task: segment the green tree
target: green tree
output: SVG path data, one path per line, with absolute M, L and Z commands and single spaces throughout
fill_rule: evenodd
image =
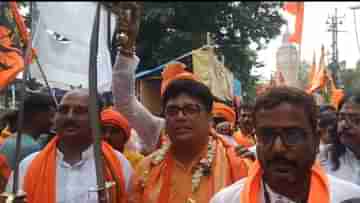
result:
M 138 39 L 138 53 L 142 60 L 138 71 L 164 63 L 173 58 L 191 50 L 203 46 L 206 42 L 206 32 L 212 33 L 214 41 L 221 46 L 217 51 L 225 56 L 225 64 L 242 83 L 244 92 L 248 92 L 248 95 L 255 94 L 255 85 L 258 77 L 250 75 L 251 69 L 262 66 L 262 64 L 257 57 L 257 51 L 263 49 L 270 40 L 280 34 L 280 28 L 285 22 L 281 17 L 279 11 L 282 5 L 282 2 L 265 2 L 258 1 L 254 2 L 145 2 L 144 7 L 144 13 L 140 33 Z M 191 56 L 183 60 L 187 65 L 191 67 Z M 254 50 L 249 47 L 253 42 L 258 46 Z

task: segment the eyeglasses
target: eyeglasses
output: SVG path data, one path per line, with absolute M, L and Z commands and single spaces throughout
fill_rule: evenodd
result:
M 174 117 L 178 115 L 180 111 L 181 111 L 184 116 L 193 116 L 198 114 L 204 109 L 198 104 L 187 104 L 182 107 L 177 106 L 173 105 L 170 105 L 166 107 L 164 113 L 165 117 Z
M 340 113 L 342 112 L 338 113 L 338 121 L 343 121 L 343 120 L 349 123 L 349 124 L 356 125 L 360 125 L 360 114 L 354 113 Z
M 282 143 L 288 147 L 291 147 L 304 144 L 306 140 L 306 132 L 304 129 L 296 128 L 289 128 L 281 129 L 281 133 L 279 129 L 265 128 L 263 129 L 257 129 L 256 133 L 257 137 L 259 143 L 264 143 L 262 144 L 272 146 L 275 139 L 279 136 L 280 136 L 281 140 Z

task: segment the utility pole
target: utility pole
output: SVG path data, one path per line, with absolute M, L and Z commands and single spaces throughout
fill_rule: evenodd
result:
M 341 32 L 346 32 L 344 31 L 339 31 L 338 26 L 343 24 L 343 23 L 342 19 L 346 17 L 345 16 L 339 17 L 337 12 L 337 8 L 335 8 L 335 11 L 333 15 L 328 17 L 327 21 L 326 22 L 329 26 L 327 32 L 331 32 L 332 34 L 332 42 L 331 49 L 332 47 L 331 62 L 329 65 L 329 67 L 332 73 L 332 76 L 335 82 L 336 86 L 342 88 L 343 85 L 340 79 L 339 74 L 340 68 L 339 64 L 338 45 L 338 33 Z

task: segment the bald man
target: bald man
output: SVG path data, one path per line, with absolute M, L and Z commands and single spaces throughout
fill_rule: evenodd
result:
M 65 94 L 60 103 L 57 111 L 55 115 L 55 122 L 57 134 L 42 151 L 28 155 L 20 164 L 20 188 L 26 192 L 28 203 L 42 202 L 53 203 L 97 202 L 97 192 L 88 192 L 92 188 L 96 188 L 95 160 L 93 149 L 93 136 L 91 132 L 90 120 L 88 111 L 89 103 L 89 95 L 87 90 L 74 90 Z M 132 168 L 130 164 L 121 153 L 115 150 L 106 143 L 102 143 L 101 149 L 104 155 L 106 171 L 105 176 L 106 180 L 115 182 L 116 186 L 111 189 L 110 195 L 112 202 L 125 202 L 124 197 L 129 188 L 129 182 L 132 175 Z M 6 190 L 10 192 L 12 184 L 12 179 L 11 177 Z

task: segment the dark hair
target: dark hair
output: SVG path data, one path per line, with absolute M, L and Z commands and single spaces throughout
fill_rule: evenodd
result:
M 263 94 L 256 98 L 256 101 L 254 109 L 254 124 L 256 124 L 256 120 L 255 113 L 262 109 L 270 109 L 275 107 L 283 103 L 287 103 L 303 107 L 304 109 L 304 113 L 307 114 L 308 118 L 314 134 L 316 134 L 317 124 L 318 109 L 315 101 L 313 97 L 302 90 L 297 88 L 291 87 L 275 87 L 267 90 Z
M 40 93 L 32 93 L 28 95 L 27 95 L 24 100 L 24 116 L 25 120 L 31 119 L 31 115 L 32 117 L 34 113 L 40 112 L 44 112 L 48 111 L 52 108 L 55 108 L 55 104 L 50 96 Z
M 185 94 L 194 98 L 198 99 L 205 107 L 207 112 L 211 112 L 212 111 L 213 101 L 213 96 L 209 88 L 204 84 L 200 82 L 194 80 L 188 79 L 179 79 L 170 83 L 166 89 L 163 95 L 162 100 L 163 108 L 164 110 L 165 106 L 170 99 L 175 98 L 182 94 Z
M 328 150 L 330 154 L 330 162 L 331 160 L 333 166 L 332 169 L 332 170 L 337 171 L 340 166 L 340 162 L 339 158 L 345 154 L 346 150 L 345 144 L 341 143 L 339 136 L 337 134 L 333 134 L 335 135 L 331 136 L 332 144 L 329 148 Z M 352 94 L 349 94 L 349 93 L 344 96 L 339 105 L 338 111 L 340 111 L 344 104 L 350 101 L 356 103 L 356 104 L 360 104 L 360 92 L 356 92 Z

